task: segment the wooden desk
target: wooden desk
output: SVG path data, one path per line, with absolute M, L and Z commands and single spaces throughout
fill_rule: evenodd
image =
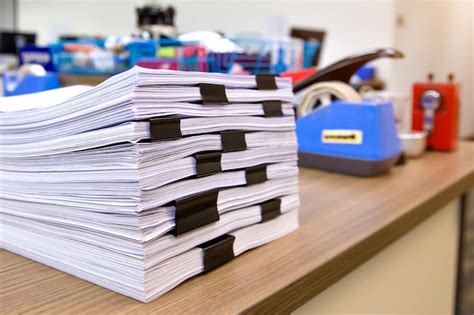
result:
M 474 143 L 462 143 L 455 153 L 428 153 L 418 160 L 410 160 L 407 165 L 395 168 L 390 174 L 374 178 L 357 178 L 306 169 L 302 169 L 300 177 L 301 199 L 300 229 L 284 238 L 245 254 L 212 272 L 192 279 L 152 303 L 144 304 L 21 257 L 5 251 L 0 252 L 1 268 L 0 291 L 0 312 L 7 314 L 25 312 L 76 313 L 125 313 L 156 312 L 168 314 L 185 313 L 222 313 L 291 311 L 307 301 L 368 259 L 447 203 L 474 185 Z

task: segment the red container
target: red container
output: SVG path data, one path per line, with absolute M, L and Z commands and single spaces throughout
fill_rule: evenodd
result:
M 293 71 L 284 72 L 280 74 L 280 77 L 287 77 L 291 78 L 293 84 L 295 84 L 303 80 L 316 73 L 318 69 L 314 68 L 308 68 L 308 69 Z
M 413 96 L 412 129 L 418 131 L 428 131 L 428 135 L 427 144 L 430 149 L 444 151 L 449 151 L 456 148 L 458 133 L 459 109 L 459 88 L 458 84 L 452 83 L 415 83 L 413 87 Z

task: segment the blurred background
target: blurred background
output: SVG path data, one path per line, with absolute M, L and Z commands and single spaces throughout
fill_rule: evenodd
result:
M 381 60 L 373 62 L 377 77 L 391 93 L 393 97 L 403 100 L 409 98 L 413 83 L 426 81 L 427 73 L 433 73 L 436 81 L 445 82 L 449 73 L 454 74 L 455 80 L 461 84 L 460 96 L 461 100 L 460 136 L 464 138 L 474 136 L 473 83 L 473 2 L 469 0 L 424 0 L 340 1 L 187 1 L 99 0 L 0 0 L 0 30 L 35 34 L 34 43 L 39 46 L 46 47 L 63 39 L 85 37 L 104 38 L 108 36 L 123 37 L 113 39 L 118 43 L 127 36 L 140 34 L 143 29 L 140 25 L 137 8 L 156 5 L 163 11 L 151 23 L 166 23 L 172 26 L 170 37 L 188 33 L 190 39 L 208 40 L 209 34 L 196 34 L 197 31 L 217 32 L 231 38 L 251 38 L 250 45 L 259 39 L 267 40 L 264 50 L 277 50 L 271 41 L 287 39 L 298 30 L 316 31 L 319 41 L 318 62 L 311 65 L 322 67 L 354 53 L 376 47 L 394 47 L 405 53 L 405 58 L 400 60 Z M 282 70 L 297 70 L 309 65 L 296 65 L 287 64 Z M 171 21 L 166 21 L 168 7 L 173 9 Z M 67 72 L 66 59 L 62 71 Z M 409 112 L 400 114 L 409 117 Z M 289 51 L 284 58 L 291 57 Z M 216 49 L 230 49 L 224 46 Z M 108 62 L 102 62 L 103 68 Z M 8 40 L 6 35 L 2 41 Z

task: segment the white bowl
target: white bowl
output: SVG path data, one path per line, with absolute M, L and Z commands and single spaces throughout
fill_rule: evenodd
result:
M 407 133 L 402 133 L 398 134 L 398 136 L 401 148 L 405 155 L 410 158 L 414 158 L 420 156 L 426 149 L 427 132 L 420 132 L 414 131 Z

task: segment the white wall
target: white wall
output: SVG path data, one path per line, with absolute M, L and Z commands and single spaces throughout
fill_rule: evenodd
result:
M 14 0 L 0 0 L 0 29 L 7 30 L 13 30 L 15 26 L 14 11 L 15 11 Z
M 322 64 L 327 64 L 354 52 L 368 48 L 393 45 L 394 32 L 394 0 L 376 1 L 371 0 L 361 1 L 348 0 L 342 1 L 263 1 L 237 1 L 225 0 L 203 1 L 160 1 L 160 3 L 174 5 L 177 10 L 177 24 L 180 32 L 199 30 L 219 30 L 231 35 L 242 32 L 253 32 L 263 29 L 268 16 L 286 16 L 290 25 L 328 29 L 327 43 L 322 56 Z M 68 32 L 92 34 L 128 34 L 135 30 L 135 13 L 134 8 L 145 2 L 138 0 L 98 0 L 94 1 L 62 0 L 19 0 L 19 28 L 25 30 L 35 30 L 39 32 L 40 43 L 47 43 L 57 38 L 58 34 Z M 381 61 L 383 74 L 386 78 L 390 72 L 391 61 Z
M 447 82 L 447 74 L 451 72 L 455 74 L 456 80 L 462 83 L 461 100 L 460 134 L 465 137 L 474 135 L 474 65 L 473 61 L 474 41 L 473 21 L 474 17 L 474 1 L 468 0 L 455 0 L 433 1 L 413 0 L 409 1 L 397 0 L 395 9 L 397 15 L 402 22 L 397 26 L 395 34 L 395 45 L 406 54 L 406 58 L 400 61 L 394 70 L 391 80 L 391 88 L 402 91 L 410 90 L 414 82 L 426 82 L 427 73 L 431 72 L 435 73 L 435 81 Z

